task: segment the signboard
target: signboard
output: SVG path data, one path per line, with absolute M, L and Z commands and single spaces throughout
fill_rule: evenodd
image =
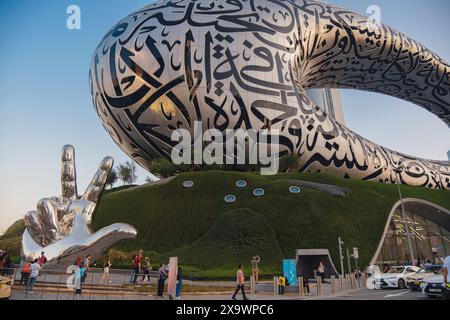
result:
M 294 259 L 284 259 L 283 262 L 283 275 L 288 281 L 290 286 L 297 286 L 298 284 L 297 279 L 296 264 L 296 260 Z
M 358 248 L 354 247 L 353 250 L 353 256 L 356 260 L 357 258 L 358 260 L 359 256 Z

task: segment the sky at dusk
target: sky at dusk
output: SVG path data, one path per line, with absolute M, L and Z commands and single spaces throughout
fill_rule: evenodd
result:
M 100 123 L 91 101 L 88 76 L 92 54 L 102 38 L 116 22 L 131 12 L 151 2 L 147 0 L 57 0 L 26 1 L 22 0 L 0 0 L 0 30 L 1 36 L 0 71 L 0 233 L 30 210 L 35 209 L 38 199 L 60 194 L 60 151 L 64 144 L 75 145 L 79 193 L 84 190 L 103 157 L 112 156 L 117 164 L 130 159 L 114 143 Z M 417 106 L 394 98 L 350 90 L 345 90 L 342 95 L 346 125 L 363 136 L 386 147 L 419 157 L 440 160 L 445 160 L 450 149 L 450 129 L 436 117 Z M 363 14 L 370 5 L 378 5 L 381 10 L 381 19 L 383 23 L 398 29 L 423 44 L 450 62 L 449 20 L 450 0 L 335 0 L 330 2 Z M 81 30 L 66 29 L 67 7 L 74 4 L 81 8 Z M 139 183 L 143 183 L 149 173 L 139 168 Z

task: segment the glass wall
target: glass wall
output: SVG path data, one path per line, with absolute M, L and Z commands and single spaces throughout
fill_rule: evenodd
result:
M 386 238 L 379 255 L 376 260 L 376 264 L 381 265 L 387 264 L 391 265 L 416 264 L 418 259 L 422 262 L 429 260 L 434 263 L 440 263 L 439 258 L 450 255 L 450 232 L 429 220 L 424 218 L 417 213 L 406 209 L 406 221 L 403 220 L 402 215 L 401 206 L 395 212 L 390 223 Z M 414 257 L 414 261 L 410 261 L 408 243 L 405 225 L 408 227 L 412 243 Z

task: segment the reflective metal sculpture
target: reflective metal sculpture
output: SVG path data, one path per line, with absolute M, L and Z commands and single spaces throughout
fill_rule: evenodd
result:
M 94 233 L 90 229 L 89 224 L 106 182 L 107 177 L 113 166 L 113 159 L 109 157 L 104 158 L 92 180 L 82 196 L 78 197 L 77 191 L 74 147 L 67 145 L 63 147 L 62 156 L 61 181 L 62 196 L 42 199 L 38 202 L 36 211 L 31 211 L 26 214 L 24 219 L 26 227 L 22 240 L 22 258 L 30 260 L 37 258 L 44 251 L 50 265 L 59 265 L 66 267 L 68 263 L 73 263 L 78 256 L 90 254 L 97 257 L 103 250 L 121 239 L 134 238 L 138 232 L 129 224 L 117 223 L 101 229 Z
M 93 102 L 103 124 L 120 148 L 144 167 L 149 168 L 149 162 L 156 157 L 169 157 L 175 144 L 170 138 L 173 130 L 181 128 L 193 131 L 193 121 L 202 121 L 204 129 L 214 128 L 222 132 L 226 129 L 272 128 L 280 130 L 280 147 L 282 154 L 295 153 L 300 157 L 301 171 L 325 171 L 339 176 L 390 183 L 396 182 L 398 172 L 401 183 L 432 188 L 450 189 L 450 163 L 416 158 L 387 149 L 363 138 L 339 123 L 315 105 L 304 91 L 311 88 L 352 88 L 390 95 L 416 104 L 435 114 L 450 126 L 450 66 L 434 53 L 398 31 L 384 25 L 374 28 L 366 17 L 335 6 L 308 0 L 224 0 L 212 1 L 166 0 L 157 2 L 127 16 L 107 33 L 95 52 L 90 71 Z

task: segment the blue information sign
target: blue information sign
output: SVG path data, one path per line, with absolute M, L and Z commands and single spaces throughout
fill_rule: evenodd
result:
M 284 277 L 286 277 L 289 283 L 289 285 L 293 286 L 297 286 L 297 281 L 296 264 L 296 260 L 294 259 L 284 259 L 283 262 L 283 273 Z

